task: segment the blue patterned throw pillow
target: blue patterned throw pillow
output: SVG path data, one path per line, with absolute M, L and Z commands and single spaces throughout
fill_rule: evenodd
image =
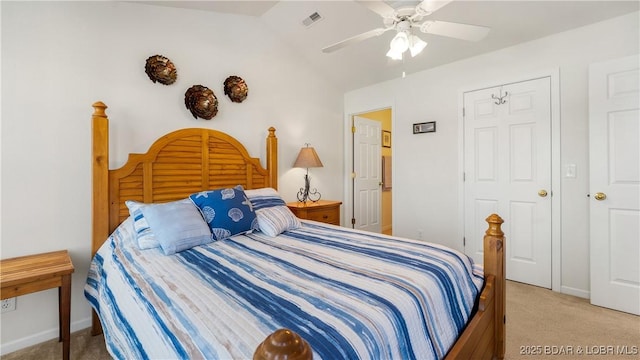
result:
M 245 233 L 257 227 L 257 223 L 256 214 L 242 187 L 238 187 L 207 191 L 196 193 L 190 196 L 191 201 L 199 208 L 202 215 L 210 228 L 215 240 L 222 240 L 234 235 Z

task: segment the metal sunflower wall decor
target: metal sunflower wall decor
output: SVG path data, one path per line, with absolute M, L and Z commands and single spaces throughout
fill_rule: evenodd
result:
M 248 87 L 245 81 L 240 77 L 233 75 L 227 78 L 224 82 L 224 93 L 230 98 L 232 102 L 240 103 L 245 100 L 248 94 Z
M 175 65 L 167 58 L 161 55 L 153 55 L 146 60 L 145 71 L 146 73 L 153 82 L 158 82 L 165 85 L 169 85 L 175 82 L 177 78 L 177 71 Z
M 194 85 L 187 90 L 185 94 L 185 105 L 187 108 L 196 119 L 199 117 L 206 120 L 212 119 L 218 113 L 218 100 L 213 91 L 206 87 L 201 85 Z

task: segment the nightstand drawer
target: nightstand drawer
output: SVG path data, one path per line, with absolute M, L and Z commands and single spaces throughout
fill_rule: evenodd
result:
M 307 211 L 306 219 L 328 223 L 338 225 L 340 224 L 339 213 L 339 208 L 334 208 L 332 209 L 316 209 Z
M 318 200 L 320 201 L 303 203 L 299 202 L 291 202 L 286 204 L 289 208 L 298 218 L 317 221 L 340 226 L 340 209 L 341 201 L 322 200 Z

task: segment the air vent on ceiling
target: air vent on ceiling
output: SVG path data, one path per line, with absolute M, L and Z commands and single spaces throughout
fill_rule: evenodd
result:
M 307 27 L 309 27 L 315 23 L 323 19 L 323 17 L 317 12 L 315 12 L 313 13 L 302 21 L 303 25 L 304 25 Z

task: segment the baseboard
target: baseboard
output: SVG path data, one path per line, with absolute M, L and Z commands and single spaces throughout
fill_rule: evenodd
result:
M 12 352 L 53 339 L 59 338 L 59 327 L 54 328 L 6 343 L 0 346 L 0 355 L 3 356 Z M 72 323 L 70 325 L 71 332 L 74 332 L 85 329 L 91 326 L 91 316 L 86 318 Z
M 570 287 L 566 286 L 562 285 L 564 286 L 561 286 L 561 293 L 583 298 L 588 299 L 590 299 L 590 293 L 591 292 L 580 289 Z

